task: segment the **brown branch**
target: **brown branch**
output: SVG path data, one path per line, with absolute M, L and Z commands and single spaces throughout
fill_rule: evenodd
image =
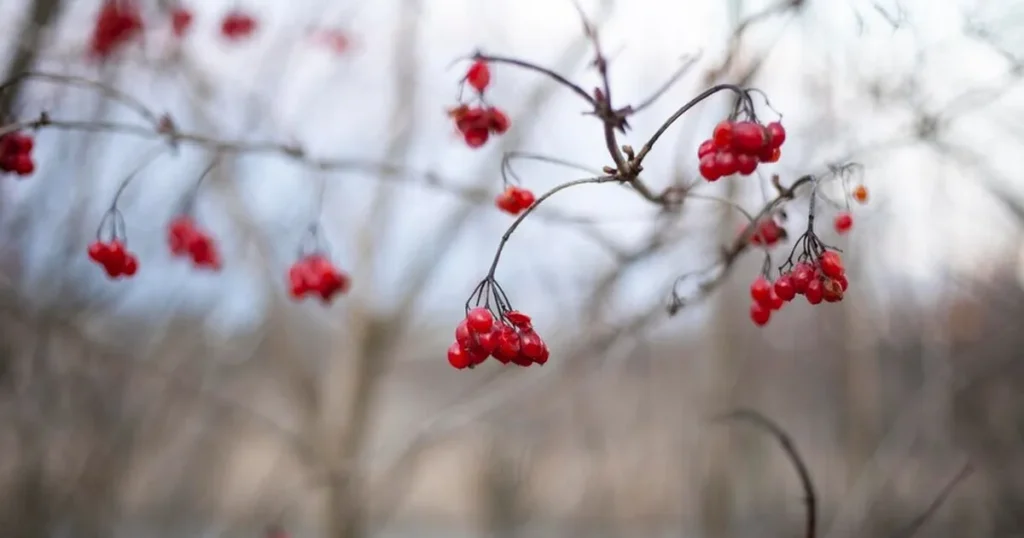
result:
M 973 468 L 969 461 L 964 464 L 956 475 L 941 489 L 937 495 L 924 511 L 899 532 L 894 534 L 892 538 L 912 538 L 937 511 L 951 494 L 957 485 L 963 480 L 973 473 Z
M 809 470 L 789 436 L 779 425 L 757 411 L 746 409 L 739 409 L 718 417 L 718 421 L 745 421 L 768 432 L 775 438 L 796 470 L 803 491 L 806 508 L 805 530 L 804 534 L 805 538 L 815 538 L 817 526 L 817 500 L 814 487 Z

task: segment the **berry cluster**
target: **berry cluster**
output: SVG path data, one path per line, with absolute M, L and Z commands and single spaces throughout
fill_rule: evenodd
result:
M 330 303 L 337 294 L 345 294 L 352 284 L 349 275 L 336 268 L 332 262 L 322 255 L 314 253 L 303 257 L 294 263 L 288 270 L 289 290 L 293 299 L 300 300 L 308 296 L 318 296 L 325 304 Z
M 479 103 L 472 106 L 462 103 L 448 110 L 449 117 L 453 119 L 457 129 L 462 136 L 466 144 L 471 148 L 479 148 L 486 144 L 491 135 L 501 135 L 508 131 L 511 125 L 509 117 L 499 108 L 486 104 L 482 98 L 491 81 L 490 69 L 485 61 L 477 60 L 471 65 L 463 79 L 463 84 L 468 84 L 475 90 Z
M 517 215 L 528 208 L 533 205 L 536 200 L 535 195 L 529 190 L 518 186 L 510 185 L 495 198 L 495 204 L 497 208 L 512 215 Z
M 104 268 L 109 277 L 114 279 L 123 278 L 129 278 L 135 275 L 138 269 L 138 260 L 135 254 L 131 253 L 123 242 L 117 239 L 106 241 L 96 240 L 88 246 L 88 254 L 90 259 Z
M 825 302 L 832 303 L 842 301 L 844 294 L 849 286 L 841 256 L 834 250 L 823 250 L 816 257 L 795 263 L 790 270 L 784 271 L 773 284 L 764 276 L 759 277 L 751 284 L 750 291 L 753 302 L 750 308 L 750 319 L 758 326 L 765 326 L 770 319 L 772 312 L 780 309 L 785 303 L 794 299 L 796 295 L 803 295 L 809 304 L 816 305 Z
M 0 172 L 7 172 L 14 173 L 22 177 L 30 175 L 35 171 L 35 163 L 32 157 L 32 153 L 34 146 L 34 139 L 29 135 L 15 132 L 0 136 Z
M 168 230 L 168 243 L 173 256 L 190 258 L 196 267 L 205 268 L 216 271 L 221 268 L 220 254 L 212 237 L 198 226 L 193 219 L 187 216 L 180 216 L 172 221 Z
M 473 368 L 482 363 L 489 357 L 493 357 L 503 364 L 513 364 L 525 367 L 535 364 L 544 365 L 549 357 L 549 350 L 546 344 L 533 328 L 531 318 L 526 314 L 513 310 L 506 311 L 503 316 L 496 316 L 486 307 L 476 307 L 468 310 L 465 318 L 460 322 L 455 331 L 455 340 L 449 348 L 447 354 L 450 365 L 457 369 Z
M 221 34 L 226 38 L 233 41 L 237 41 L 250 36 L 254 33 L 257 27 L 257 22 L 254 17 L 240 10 L 232 10 L 225 15 L 221 22 Z
M 700 174 L 709 182 L 714 182 L 723 177 L 735 174 L 750 175 L 756 171 L 759 163 L 775 163 L 781 158 L 781 148 L 786 138 L 786 132 L 780 121 L 763 125 L 755 121 L 740 121 L 724 120 L 715 127 L 711 138 L 701 143 L 698 149 L 699 167 Z
M 103 59 L 108 57 L 137 36 L 143 29 L 143 22 L 139 8 L 133 0 L 106 0 L 99 11 L 90 41 L 90 53 L 95 57 Z

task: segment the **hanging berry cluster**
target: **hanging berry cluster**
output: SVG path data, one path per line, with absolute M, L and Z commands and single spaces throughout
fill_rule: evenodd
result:
M 111 279 L 131 278 L 138 272 L 139 262 L 137 256 L 128 249 L 124 219 L 114 204 L 105 214 L 97 231 L 96 238 L 88 247 L 88 255 L 91 260 L 102 267 Z M 106 241 L 102 238 L 106 236 Z
M 793 250 L 794 254 L 798 247 L 803 247 L 802 251 L 794 262 L 792 255 L 780 269 L 780 276 L 772 283 L 765 275 L 757 277 L 750 287 L 750 292 L 753 302 L 750 308 L 750 316 L 755 325 L 764 327 L 769 321 L 773 312 L 781 309 L 784 304 L 791 301 L 798 295 L 803 295 L 810 305 L 841 302 L 848 287 L 848 281 L 841 256 L 837 250 L 822 243 L 812 230 L 808 230 L 797 242 Z
M 511 215 L 517 215 L 528 208 L 533 205 L 536 200 L 535 195 L 528 189 L 518 186 L 510 185 L 495 198 L 495 206 L 499 209 Z
M 255 18 L 249 14 L 238 9 L 234 9 L 226 14 L 221 22 L 221 35 L 230 40 L 235 41 L 250 37 L 255 31 L 258 24 Z
M 174 219 L 168 227 L 168 242 L 172 255 L 179 257 L 189 258 L 195 267 L 218 271 L 221 267 L 221 261 L 219 251 L 212 237 L 198 226 L 194 219 L 188 216 L 181 216 Z
M 490 69 L 486 62 L 478 60 L 471 65 L 462 81 L 462 85 L 468 85 L 474 89 L 475 103 L 468 104 L 459 99 L 460 103 L 447 111 L 448 115 L 454 122 L 466 145 L 471 148 L 479 148 L 486 144 L 492 135 L 501 135 L 509 130 L 511 123 L 509 117 L 499 108 L 487 104 L 484 98 L 484 94 L 491 81 Z
M 139 7 L 134 0 L 106 0 L 101 7 L 94 26 L 89 49 L 92 56 L 102 59 L 108 57 L 138 36 L 143 30 L 143 22 Z
M 773 246 L 780 242 L 785 240 L 788 236 L 786 229 L 782 227 L 775 217 L 768 216 L 763 218 L 757 222 L 754 234 L 750 240 L 750 244 L 758 246 Z M 745 229 L 741 229 L 741 233 L 745 231 Z
M 302 257 L 291 266 L 288 272 L 288 281 L 290 294 L 294 300 L 301 300 L 307 297 L 318 297 L 326 304 L 330 303 L 337 295 L 346 293 L 351 285 L 350 277 L 345 273 L 339 270 L 327 257 L 318 253 L 313 253 Z
M 17 132 L 0 135 L 0 172 L 12 173 L 23 177 L 31 175 L 35 170 L 35 163 L 32 156 L 34 145 L 34 139 L 29 135 Z
M 742 121 L 724 120 L 715 127 L 711 138 L 701 143 L 698 149 L 699 173 L 709 182 L 738 173 L 745 176 L 753 174 L 760 163 L 775 163 L 781 158 L 781 147 L 786 139 L 786 131 L 779 121 L 763 125 L 754 119 Z
M 547 345 L 533 328 L 531 317 L 521 312 L 512 310 L 503 291 L 494 280 L 487 279 L 478 286 L 470 300 L 476 297 L 477 306 L 471 308 L 467 302 L 465 318 L 460 322 L 455 331 L 455 340 L 449 348 L 447 354 L 450 365 L 457 369 L 474 368 L 491 356 L 503 364 L 513 364 L 525 367 L 535 364 L 544 365 L 550 356 Z M 491 300 L 497 308 L 492 312 Z

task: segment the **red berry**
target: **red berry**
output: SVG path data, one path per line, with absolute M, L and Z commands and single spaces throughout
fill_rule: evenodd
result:
M 734 154 L 728 151 L 718 151 L 715 156 L 715 167 L 720 176 L 727 176 L 735 174 L 739 171 L 739 161 Z
M 775 148 L 769 147 L 765 147 L 758 155 L 760 162 L 769 163 L 775 163 L 779 161 L 781 157 L 781 149 L 776 147 Z
M 541 339 L 541 345 L 542 347 L 540 356 L 534 358 L 534 362 L 540 365 L 544 365 L 548 360 L 550 352 L 548 347 L 546 343 Z
M 495 198 L 495 203 L 496 207 L 503 211 L 512 215 L 516 215 L 521 212 L 523 208 L 520 206 L 518 198 L 515 195 L 514 187 L 509 187 Z
M 504 112 L 497 108 L 491 107 L 493 108 L 488 109 L 488 126 L 491 132 L 501 135 L 507 132 L 510 127 L 510 120 Z
M 737 163 L 737 169 L 739 174 L 746 176 L 753 174 L 758 165 L 758 158 L 752 154 L 741 153 L 737 155 L 736 159 Z
M 708 154 L 700 159 L 699 166 L 699 171 L 702 177 L 704 177 L 707 181 L 712 182 L 717 181 L 721 176 L 717 163 L 717 158 L 716 154 Z
M 522 330 L 530 330 L 532 327 L 532 320 L 530 316 L 517 310 L 513 310 L 506 312 L 505 316 L 509 323 Z
M 832 279 L 827 278 L 822 281 L 823 299 L 827 302 L 832 303 L 841 301 L 843 298 L 843 291 L 839 283 Z
M 765 144 L 766 140 L 766 132 L 762 126 L 752 121 L 742 121 L 734 124 L 732 131 L 732 146 L 738 153 L 753 154 L 759 153 Z
M 767 306 L 758 302 L 754 302 L 750 307 L 750 317 L 754 324 L 760 327 L 766 325 L 770 319 L 772 310 Z
M 534 194 L 530 190 L 520 187 L 512 187 L 513 191 L 512 194 L 520 208 L 524 210 L 527 209 L 535 203 L 536 199 Z
M 531 330 L 529 331 L 525 331 L 521 334 L 520 343 L 521 348 L 520 350 L 521 354 L 533 361 L 542 356 L 544 345 L 542 340 L 536 332 Z
M 821 281 L 815 277 L 808 284 L 804 294 L 809 304 L 816 305 L 822 302 L 823 296 L 823 287 Z
M 793 282 L 793 277 L 789 274 L 784 274 L 778 278 L 774 284 L 774 293 L 783 301 L 790 301 L 795 297 L 796 291 Z
M 842 212 L 837 215 L 834 220 L 834 227 L 837 233 L 843 234 L 847 232 L 852 228 L 853 222 L 852 215 L 847 212 Z
M 837 278 L 844 274 L 845 270 L 841 258 L 838 253 L 831 251 L 825 251 L 819 258 L 818 262 L 822 273 L 826 276 L 832 278 Z
M 493 353 L 497 347 L 500 332 L 496 327 L 492 327 L 492 329 L 486 332 L 475 334 L 475 347 L 477 348 L 486 355 L 489 355 Z
M 520 338 L 515 329 L 507 325 L 502 325 L 499 331 L 497 342 L 497 346 L 493 352 L 493 356 L 502 363 L 506 364 L 516 359 L 520 351 Z
M 473 127 L 464 132 L 464 140 L 467 146 L 473 149 L 479 148 L 486 144 L 490 135 L 490 131 L 486 128 Z
M 715 153 L 717 149 L 714 141 L 709 139 L 701 143 L 697 150 L 698 159 L 702 159 L 706 155 Z
M 171 15 L 172 29 L 173 34 L 177 37 L 181 38 L 190 27 L 193 20 L 193 14 L 188 10 L 182 7 L 178 7 L 173 10 Z
M 123 266 L 121 270 L 122 275 L 130 277 L 135 275 L 138 269 L 138 260 L 136 256 L 131 254 L 126 254 L 124 261 Z
M 13 152 L 25 154 L 31 153 L 34 148 L 34 139 L 30 136 L 18 133 L 12 133 L 10 142 Z
M 773 311 L 781 309 L 784 304 L 783 299 L 779 297 L 773 288 L 770 294 L 768 305 Z
M 491 74 L 488 66 L 483 60 L 476 60 L 467 71 L 465 79 L 470 85 L 479 92 L 484 92 L 489 85 L 491 80 Z
M 35 172 L 35 164 L 31 156 L 27 154 L 19 154 L 14 158 L 12 168 L 14 172 L 20 176 L 28 176 Z
M 768 124 L 765 129 L 768 134 L 769 142 L 770 146 L 774 148 L 780 148 L 786 140 L 786 130 L 780 122 L 776 121 Z
M 488 309 L 482 307 L 478 307 L 470 310 L 467 314 L 465 320 L 467 322 L 469 330 L 474 333 L 485 333 L 490 331 L 493 325 L 494 318 Z
M 770 304 L 772 288 L 771 284 L 765 277 L 761 276 L 754 280 L 750 287 L 750 295 L 755 302 L 761 304 Z
M 251 36 L 257 28 L 257 22 L 255 18 L 248 14 L 239 10 L 234 10 L 227 13 L 222 20 L 221 25 L 221 34 L 225 37 L 231 40 L 237 40 Z
M 805 294 L 810 283 L 815 279 L 815 272 L 811 265 L 805 262 L 801 262 L 796 265 L 791 273 L 792 274 L 794 289 L 798 294 Z
M 460 370 L 469 367 L 471 363 L 471 358 L 467 352 L 456 341 L 448 348 L 447 355 L 449 364 L 453 367 Z
M 731 149 L 733 140 L 733 132 L 734 122 L 726 120 L 717 124 L 713 131 L 712 139 L 715 147 L 722 150 Z
M 848 287 L 848 280 L 845 274 L 843 274 L 833 279 L 838 283 L 842 291 L 845 292 Z

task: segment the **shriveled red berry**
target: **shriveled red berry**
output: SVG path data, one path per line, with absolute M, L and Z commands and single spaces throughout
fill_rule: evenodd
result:
M 488 332 L 492 329 L 494 319 L 490 311 L 483 307 L 477 307 L 470 310 L 467 314 L 465 320 L 467 322 L 469 330 L 476 334 Z
M 763 304 L 770 304 L 772 288 L 772 286 L 768 279 L 762 276 L 760 276 L 753 281 L 750 287 L 750 293 L 751 297 L 756 303 Z
M 532 320 L 530 316 L 517 310 L 512 310 L 505 313 L 505 316 L 509 323 L 522 330 L 528 330 L 532 328 Z
M 714 145 L 717 149 L 727 150 L 732 148 L 733 138 L 733 131 L 734 123 L 728 120 L 724 120 L 717 124 L 713 131 L 712 138 Z
M 772 311 L 770 307 L 758 302 L 753 302 L 750 307 L 750 317 L 754 324 L 760 327 L 766 325 L 770 319 Z
M 493 108 L 488 109 L 488 126 L 491 132 L 495 134 L 504 134 L 510 127 L 511 123 L 509 118 L 504 112 L 497 108 L 491 107 Z
M 479 92 L 484 92 L 490 84 L 491 79 L 491 75 L 489 67 L 483 60 L 477 60 L 471 65 L 467 71 L 465 79 L 468 84 Z
M 829 277 L 822 280 L 823 300 L 830 303 L 840 302 L 843 298 L 843 291 L 839 283 Z
M 834 227 L 837 233 L 843 234 L 847 232 L 852 228 L 853 222 L 852 216 L 848 211 L 837 214 L 834 220 Z

